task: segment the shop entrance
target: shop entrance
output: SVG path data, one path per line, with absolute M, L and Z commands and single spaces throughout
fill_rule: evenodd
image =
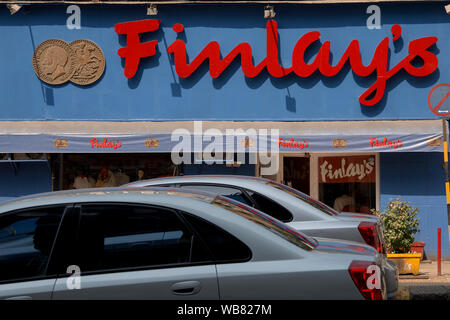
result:
M 306 194 L 310 195 L 310 157 L 305 156 L 301 157 L 297 156 L 283 156 L 283 183 L 296 189 Z
M 318 159 L 319 200 L 334 208 L 335 210 L 345 212 L 354 212 L 370 214 L 371 210 L 376 208 L 376 173 L 377 163 L 375 154 L 366 154 L 364 155 L 353 155 L 319 156 Z

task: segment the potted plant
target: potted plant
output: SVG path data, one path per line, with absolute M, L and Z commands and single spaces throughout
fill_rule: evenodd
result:
M 417 217 L 418 209 L 412 206 L 399 198 L 395 200 L 391 200 L 385 210 L 380 212 L 380 211 L 373 210 L 374 214 L 380 217 L 384 225 L 384 233 L 387 251 L 388 251 L 387 257 L 397 264 L 400 274 L 404 274 L 411 273 L 415 275 L 419 273 L 420 260 L 423 254 L 419 253 L 415 253 L 411 252 L 411 246 L 414 241 L 415 235 L 419 231 L 419 218 Z

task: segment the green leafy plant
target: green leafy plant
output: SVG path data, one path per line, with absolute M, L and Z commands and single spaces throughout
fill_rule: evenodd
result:
M 383 211 L 372 210 L 373 213 L 381 218 L 385 228 L 384 237 L 385 235 L 386 246 L 389 253 L 409 253 L 411 245 L 414 240 L 416 233 L 420 231 L 419 227 L 419 218 L 416 216 L 419 211 L 417 207 L 413 207 L 407 202 L 403 201 L 399 198 L 395 200 L 391 200 L 385 210 Z

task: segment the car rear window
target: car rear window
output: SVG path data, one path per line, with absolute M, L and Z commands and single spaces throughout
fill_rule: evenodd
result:
M 317 209 L 327 214 L 328 215 L 333 216 L 340 215 L 337 211 L 323 203 L 319 201 L 313 199 L 307 195 L 295 189 L 285 185 L 273 181 L 267 180 L 269 181 L 263 180 L 264 183 L 287 193 L 301 200 L 306 202 Z
M 308 251 L 314 249 L 317 245 L 316 240 L 298 232 L 281 222 L 260 211 L 254 209 L 244 204 L 231 199 L 220 196 L 217 196 L 212 203 L 212 204 L 225 209 L 262 226 L 274 233 L 280 236 L 286 240 Z

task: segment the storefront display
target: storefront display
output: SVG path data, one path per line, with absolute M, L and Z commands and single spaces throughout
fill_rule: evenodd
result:
M 79 4 L 80 28 L 68 28 L 67 3 L 29 5 L 11 16 L 7 9 L 0 11 L 0 38 L 6 46 L 0 51 L 2 100 L 0 106 L 0 201 L 35 192 L 118 185 L 142 179 L 183 174 L 228 174 L 262 176 L 287 184 L 340 211 L 364 213 L 384 208 L 391 198 L 401 197 L 419 208 L 421 227 L 416 240 L 425 241 L 431 258 L 435 249 L 430 240 L 438 226 L 447 231 L 450 220 L 447 215 L 443 163 L 444 129 L 448 125 L 440 116 L 449 114 L 450 62 L 449 20 L 442 2 L 379 3 L 381 18 L 379 28 L 368 28 L 367 3 L 315 4 L 274 3 L 275 18 L 265 18 L 262 3 L 229 3 L 225 5 L 164 3 L 154 16 L 147 16 L 147 4 Z M 443 256 L 450 257 L 448 246 L 443 249 Z M 184 161 L 176 162 L 173 154 Z
M 366 155 L 362 156 L 350 156 L 318 157 L 319 177 L 319 200 L 339 211 L 350 212 L 370 213 L 370 209 L 376 209 L 376 166 L 375 155 Z
M 140 154 L 111 154 L 64 154 L 62 158 L 62 190 L 81 188 L 110 187 L 120 186 L 133 181 L 164 176 L 170 176 L 178 174 L 178 168 L 173 165 L 169 154 L 165 153 L 159 154 L 154 153 Z M 58 190 L 59 186 L 55 185 L 54 190 Z

